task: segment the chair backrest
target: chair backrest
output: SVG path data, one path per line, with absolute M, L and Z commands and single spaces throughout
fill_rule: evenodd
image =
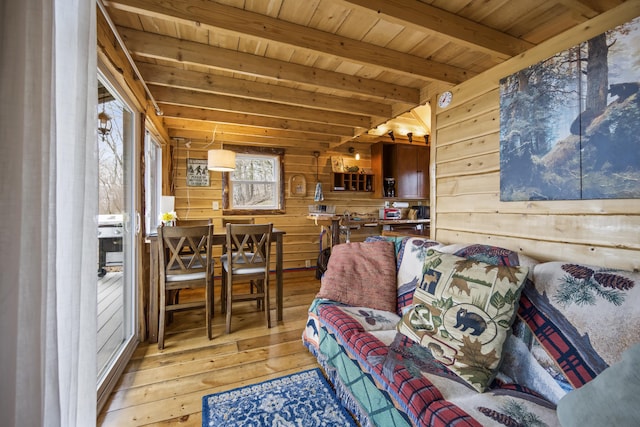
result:
M 159 261 L 164 274 L 168 276 L 186 274 L 205 272 L 209 275 L 211 266 L 213 225 L 206 225 L 202 226 L 178 226 L 168 227 L 162 226 L 158 227 L 159 253 Z
M 252 269 L 269 268 L 271 243 L 272 223 L 266 224 L 228 224 L 226 228 L 226 236 L 227 256 L 230 261 L 231 271 L 250 268 Z M 246 248 L 252 247 L 251 252 Z
M 255 218 L 226 218 L 222 217 L 222 225 L 226 228 L 228 224 L 255 224 Z M 245 250 L 250 252 L 253 251 L 253 248 L 249 242 Z M 227 246 L 225 242 L 222 246 L 223 253 L 226 253 Z M 235 246 L 232 246 L 232 248 L 235 252 Z
M 223 216 L 222 221 L 222 225 L 224 228 L 228 224 L 255 224 L 255 218 L 229 218 L 231 217 L 225 218 Z

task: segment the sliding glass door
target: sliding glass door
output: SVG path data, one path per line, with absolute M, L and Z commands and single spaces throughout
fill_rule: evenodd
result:
M 98 320 L 97 337 L 98 407 L 105 401 L 135 346 L 135 332 L 136 306 L 135 302 L 136 254 L 136 229 L 139 222 L 135 208 L 135 138 L 139 124 L 133 111 L 118 95 L 114 88 L 100 75 L 98 79 L 98 130 L 97 134 L 99 153 L 99 215 L 97 221 L 98 245 L 98 264 L 96 272 Z

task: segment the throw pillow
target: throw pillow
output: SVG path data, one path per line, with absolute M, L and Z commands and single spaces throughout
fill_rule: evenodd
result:
M 529 270 L 525 267 L 496 266 L 472 259 L 468 259 L 430 249 L 425 258 L 420 282 L 414 293 L 413 306 L 402 318 L 398 326 L 399 331 L 431 351 L 434 356 L 479 392 L 484 391 L 496 376 L 502 356 L 502 348 L 510 331 L 521 289 Z
M 638 405 L 638 396 L 640 396 L 640 372 L 638 368 L 640 364 L 640 345 L 636 344 L 624 353 L 621 361 L 612 365 L 590 382 L 580 388 L 570 392 L 559 401 L 557 408 L 558 417 L 563 427 L 600 426 L 635 426 L 640 425 L 640 405 Z
M 340 244 L 333 247 L 331 256 L 326 271 L 321 280 L 321 288 L 316 298 L 324 298 L 355 306 L 365 307 L 394 312 L 396 307 L 396 274 L 394 244 L 388 241 L 377 241 L 375 242 L 356 242 Z

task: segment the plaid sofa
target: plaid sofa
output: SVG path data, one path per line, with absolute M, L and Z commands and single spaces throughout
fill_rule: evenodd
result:
M 510 250 L 482 245 L 445 245 L 419 237 L 375 237 L 367 240 L 391 240 L 395 248 L 397 279 L 397 304 L 395 312 L 348 304 L 324 298 L 315 298 L 309 309 L 308 321 L 302 337 L 304 343 L 320 363 L 344 406 L 351 411 L 362 426 L 559 426 L 556 404 L 566 393 L 587 383 L 619 358 L 625 349 L 640 339 L 640 316 L 638 308 L 631 308 L 632 316 L 625 310 L 640 298 L 634 285 L 640 278 L 636 272 L 617 272 L 569 263 L 541 263 Z M 485 392 L 479 393 L 435 357 L 428 348 L 417 343 L 396 330 L 402 315 L 412 303 L 413 293 L 420 280 L 420 267 L 427 248 L 495 265 L 523 265 L 529 267 L 529 276 L 520 297 L 516 316 L 504 348 L 500 371 Z M 627 325 L 618 332 L 618 344 L 593 345 L 594 329 L 602 329 L 595 324 L 601 317 L 593 316 L 594 305 L 608 310 L 608 315 Z M 593 304 L 585 304 L 583 300 L 572 300 L 577 287 L 593 288 L 595 278 L 606 284 L 593 291 Z M 593 329 L 584 325 L 588 313 L 593 319 Z

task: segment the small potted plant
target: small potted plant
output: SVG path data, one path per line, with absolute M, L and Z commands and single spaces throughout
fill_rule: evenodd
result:
M 175 226 L 175 221 L 178 219 L 177 215 L 175 211 L 170 212 L 161 213 L 160 218 L 164 226 Z

